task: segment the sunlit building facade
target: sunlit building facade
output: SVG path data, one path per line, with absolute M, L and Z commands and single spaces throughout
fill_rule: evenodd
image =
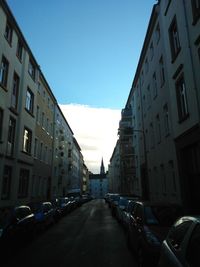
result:
M 153 8 L 147 31 L 132 86 L 126 105 L 132 109 L 133 146 L 134 148 L 136 172 L 133 178 L 134 193 L 146 199 L 163 202 L 178 203 L 182 203 L 187 210 L 198 209 L 200 201 L 199 197 L 200 165 L 200 151 L 199 147 L 200 137 L 199 131 L 200 115 L 199 110 L 200 78 L 198 73 L 200 62 L 200 16 L 199 1 L 172 0 L 170 1 L 160 0 Z
M 73 133 L 57 102 L 55 97 L 23 35 L 5 0 L 0 1 L 0 208 L 9 207 L 21 204 L 26 204 L 33 201 L 48 200 L 60 196 L 66 195 L 75 176 L 73 172 L 75 164 L 78 165 L 76 173 L 80 182 L 83 174 L 83 157 L 78 148 L 77 140 L 75 147 Z M 80 190 L 80 183 L 76 183 Z

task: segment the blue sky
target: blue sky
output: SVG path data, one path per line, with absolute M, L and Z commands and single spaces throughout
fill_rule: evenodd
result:
M 153 5 L 157 2 L 153 0 L 38 0 L 7 0 L 24 36 L 32 51 L 58 102 L 64 108 L 66 105 L 65 114 L 67 119 L 79 143 L 81 130 L 76 124 L 78 120 L 74 121 L 70 112 L 76 112 L 71 107 L 72 104 L 80 110 L 80 106 L 87 107 L 88 112 L 104 109 L 108 111 L 113 110 L 116 121 L 120 119 L 120 110 L 125 106 L 132 83 L 145 36 Z M 107 138 L 113 139 L 112 146 L 108 150 L 105 162 L 106 166 L 114 148 L 113 145 L 116 141 L 117 137 L 117 124 L 113 123 L 116 134 L 113 138 L 113 131 L 107 131 Z M 96 149 L 97 161 L 95 172 L 99 167 L 104 149 Z M 110 122 L 105 122 L 106 116 L 103 112 L 102 120 L 98 119 L 98 123 L 104 128 Z M 95 117 L 90 123 L 95 127 Z M 81 148 L 86 147 L 86 144 L 80 144 Z M 90 164 L 89 159 L 86 159 L 86 163 Z M 118 112 L 118 117 L 116 120 L 116 112 Z M 74 131 L 74 127 L 79 130 Z M 110 124 L 112 125 L 112 118 Z

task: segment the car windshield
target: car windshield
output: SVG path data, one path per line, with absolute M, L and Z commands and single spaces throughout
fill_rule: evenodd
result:
M 119 202 L 119 206 L 120 205 L 126 206 L 128 201 L 126 198 L 120 198 Z

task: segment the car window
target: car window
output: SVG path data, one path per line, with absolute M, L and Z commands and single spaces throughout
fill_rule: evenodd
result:
M 31 214 L 31 210 L 27 207 L 20 207 L 16 209 L 15 212 L 16 218 L 21 219 L 22 219 Z
M 191 225 L 192 222 L 190 221 L 185 221 L 173 227 L 172 228 L 170 231 L 167 239 L 169 244 L 175 249 L 177 250 L 179 249 L 182 242 L 188 230 Z
M 189 241 L 187 248 L 186 255 L 186 259 L 189 264 L 190 267 L 199 267 L 200 265 L 200 225 L 198 224 L 193 231 L 193 232 Z
M 128 212 L 132 212 L 135 204 L 133 201 L 129 201 L 127 208 L 127 210 Z
M 150 225 L 157 225 L 159 224 L 158 220 L 155 215 L 153 211 L 152 207 L 148 206 L 144 208 L 145 218 L 146 223 Z

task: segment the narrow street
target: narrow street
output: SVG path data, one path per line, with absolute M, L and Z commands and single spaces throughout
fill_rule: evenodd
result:
M 90 267 L 137 267 L 136 262 L 127 247 L 124 232 L 120 225 L 118 223 L 112 216 L 107 204 L 105 204 L 104 200 L 92 200 L 61 219 L 59 222 L 48 229 L 43 234 L 39 235 L 29 244 L 18 252 L 16 256 L 10 258 L 4 266 L 9 267 L 19 266 L 20 267 L 42 267 L 46 266 L 51 267 L 81 267 L 85 266 Z

